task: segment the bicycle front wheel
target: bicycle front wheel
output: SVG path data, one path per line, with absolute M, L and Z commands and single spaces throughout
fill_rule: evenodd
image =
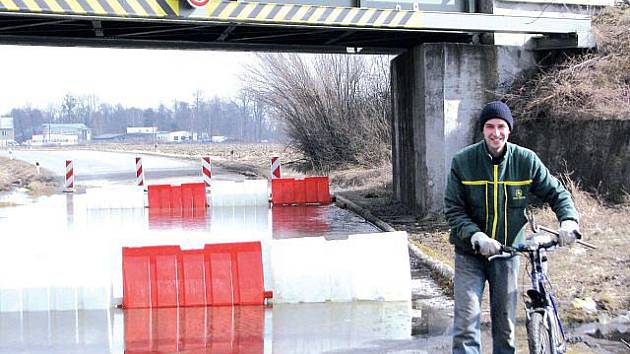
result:
M 529 350 L 530 354 L 553 354 L 552 341 L 549 328 L 545 324 L 545 319 L 542 312 L 531 312 L 527 320 L 526 325 Z

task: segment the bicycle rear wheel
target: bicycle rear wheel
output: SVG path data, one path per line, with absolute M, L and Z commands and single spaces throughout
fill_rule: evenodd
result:
M 545 319 L 542 312 L 531 312 L 526 322 L 527 333 L 529 350 L 530 354 L 551 354 L 553 353 L 551 336 L 549 330 L 550 330 L 545 324 Z

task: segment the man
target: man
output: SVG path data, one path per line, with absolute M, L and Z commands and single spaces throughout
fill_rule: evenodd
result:
M 560 246 L 569 245 L 575 241 L 575 233 L 578 229 L 578 216 L 570 195 L 542 163 L 536 154 L 530 150 L 507 142 L 515 121 L 508 106 L 502 102 L 496 101 L 487 104 L 482 110 L 479 123 L 483 133 L 483 140 L 459 151 L 453 158 L 445 196 L 445 215 L 451 228 L 450 241 L 455 247 L 455 270 L 454 289 L 455 305 L 453 353 L 480 353 L 480 308 L 485 281 L 489 282 L 493 345 L 493 354 L 515 353 L 515 316 L 517 300 L 517 279 L 519 267 L 518 257 L 488 261 L 487 257 L 498 253 L 502 245 L 515 245 L 523 240 L 526 222 L 525 209 L 532 194 L 550 205 L 560 222 Z

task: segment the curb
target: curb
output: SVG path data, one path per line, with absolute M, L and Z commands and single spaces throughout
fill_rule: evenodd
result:
M 408 240 L 408 247 L 411 253 L 413 253 L 423 265 L 429 268 L 434 279 L 439 282 L 441 286 L 446 287 L 452 290 L 454 271 L 451 267 L 432 257 L 423 251 L 410 240 Z M 335 193 L 335 204 L 340 207 L 352 211 L 385 232 L 392 232 L 397 230 L 371 213 L 371 212 L 337 193 Z

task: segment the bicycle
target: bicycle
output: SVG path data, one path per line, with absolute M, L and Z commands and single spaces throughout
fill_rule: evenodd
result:
M 530 273 L 531 287 L 526 292 L 525 304 L 526 316 L 526 325 L 529 353 L 534 354 L 562 354 L 566 352 L 567 337 L 559 315 L 557 304 L 547 274 L 547 250 L 558 247 L 558 231 L 536 224 L 532 215 L 529 212 L 527 216 L 532 232 L 524 243 L 513 247 L 503 246 L 499 254 L 487 258 L 491 261 L 498 258 L 509 258 L 519 255 L 527 256 L 531 269 Z M 583 236 L 576 231 L 576 243 L 596 250 L 596 247 L 586 242 L 580 240 Z M 541 231 L 547 232 L 540 236 Z M 550 234 L 556 236 L 551 239 Z

